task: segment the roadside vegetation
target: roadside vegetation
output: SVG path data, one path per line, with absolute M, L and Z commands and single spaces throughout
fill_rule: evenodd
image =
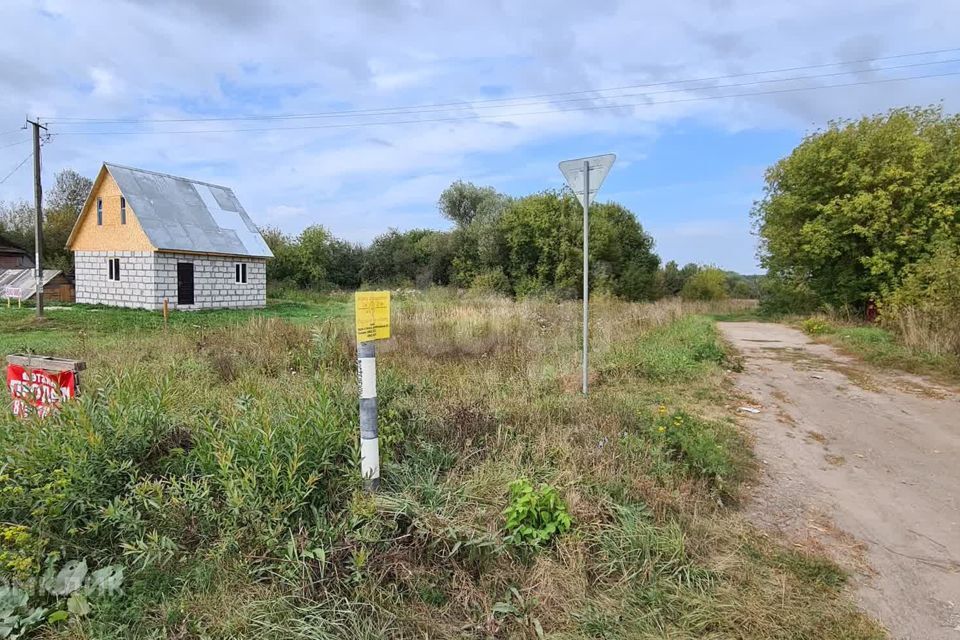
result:
M 935 108 L 905 108 L 853 121 L 837 121 L 809 135 L 792 153 L 767 171 L 765 195 L 752 212 L 761 242 L 761 261 L 768 271 L 761 288 L 761 310 L 774 314 L 826 314 L 837 331 L 819 331 L 872 362 L 918 371 L 931 370 L 955 375 L 960 354 L 960 247 L 960 192 L 956 177 L 960 159 L 960 117 Z M 870 305 L 878 309 L 878 327 L 849 327 L 848 319 L 863 320 Z
M 78 307 L 50 311 L 49 324 L 34 327 L 26 310 L 0 310 L 0 342 L 9 348 L 45 350 L 55 334 L 58 354 L 86 359 L 82 397 L 43 422 L 0 417 L 0 523 L 12 534 L 2 538 L 0 576 L 19 583 L 80 560 L 92 571 L 122 571 L 122 592 L 90 592 L 87 609 L 68 609 L 64 595 L 31 596 L 15 614 L 19 625 L 36 606 L 46 608 L 41 618 L 23 623 L 49 637 L 92 638 L 665 638 L 881 638 L 884 634 L 843 595 L 844 572 L 811 552 L 778 543 L 750 527 L 736 509 L 744 482 L 754 472 L 749 443 L 732 419 L 726 371 L 733 367 L 706 313 L 737 312 L 744 304 L 665 301 L 638 305 L 599 295 L 594 304 L 594 376 L 590 398 L 579 395 L 579 304 L 434 290 L 396 296 L 393 338 L 378 347 L 383 488 L 376 496 L 362 493 L 358 469 L 355 352 L 346 300 L 270 304 L 264 312 L 175 314 L 164 330 L 153 313 Z
M 953 385 L 960 382 L 960 356 L 948 351 L 933 352 L 925 350 L 923 342 L 915 346 L 905 342 L 899 334 L 877 325 L 867 325 L 824 315 L 817 315 L 799 321 L 798 325 L 809 335 L 821 341 L 827 342 L 876 366 L 897 369 L 911 373 L 927 375 Z

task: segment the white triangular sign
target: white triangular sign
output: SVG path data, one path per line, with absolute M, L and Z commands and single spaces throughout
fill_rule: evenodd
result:
M 559 168 L 564 176 L 567 183 L 584 206 L 584 166 L 586 162 L 589 169 L 589 199 L 588 203 L 593 201 L 595 196 L 616 159 L 616 154 L 606 154 L 597 156 L 564 161 L 559 163 Z

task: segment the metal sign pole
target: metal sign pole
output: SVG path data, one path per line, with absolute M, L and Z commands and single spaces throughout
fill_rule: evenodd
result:
M 589 202 L 590 198 L 589 161 L 584 159 L 583 166 L 584 194 L 583 201 L 583 306 L 582 355 L 582 394 L 588 395 L 588 356 L 589 342 L 588 338 L 589 316 Z
M 587 396 L 588 390 L 589 340 L 589 212 L 591 196 L 591 171 L 595 183 L 594 190 L 598 191 L 616 159 L 615 154 L 605 154 L 598 156 L 567 160 L 559 163 L 559 168 L 574 195 L 581 199 L 583 211 L 583 283 L 582 372 L 582 393 Z
M 380 482 L 380 459 L 378 429 L 378 415 L 376 369 L 376 340 L 386 339 L 390 338 L 390 291 L 368 291 L 355 293 L 355 314 L 358 372 L 360 391 L 359 400 L 360 454 L 361 473 L 364 489 L 371 492 L 378 489 Z
M 377 392 L 376 385 L 376 350 L 374 341 L 358 343 L 358 363 L 361 391 L 359 400 L 361 471 L 364 487 L 368 491 L 376 491 L 380 481 Z

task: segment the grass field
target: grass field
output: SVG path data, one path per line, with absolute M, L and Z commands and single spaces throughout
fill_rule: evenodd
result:
M 90 569 L 123 566 L 123 593 L 89 595 L 89 611 L 59 595 L 33 595 L 13 613 L 22 622 L 37 605 L 47 609 L 28 625 L 49 637 L 116 638 L 882 638 L 882 631 L 855 610 L 843 592 L 844 573 L 821 558 L 753 531 L 736 509 L 743 483 L 754 471 L 748 440 L 731 419 L 730 360 L 707 313 L 736 313 L 739 309 L 595 300 L 594 308 L 592 394 L 579 395 L 579 304 L 473 296 L 439 291 L 395 299 L 393 338 L 377 347 L 383 487 L 375 497 L 359 491 L 355 357 L 348 300 L 271 304 L 265 311 L 174 314 L 165 330 L 157 314 L 81 307 L 51 311 L 49 321 L 37 327 L 27 311 L 0 310 L 0 343 L 7 352 L 28 350 L 86 359 L 84 395 L 43 422 L 0 418 L 0 575 L 21 582 L 82 558 Z

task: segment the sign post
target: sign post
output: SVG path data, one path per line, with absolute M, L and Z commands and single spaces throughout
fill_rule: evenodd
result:
M 589 207 L 594 195 L 598 192 L 600 187 L 616 159 L 616 154 L 606 154 L 598 156 L 564 161 L 559 163 L 559 168 L 571 189 L 581 202 L 583 209 L 583 295 L 582 360 L 582 393 L 586 396 L 588 392 L 589 316 Z
M 359 384 L 360 388 L 359 401 L 361 472 L 366 491 L 374 491 L 378 488 L 380 476 L 376 376 L 376 340 L 386 339 L 390 338 L 390 291 L 367 291 L 355 293 L 356 334 L 357 344 Z
M 9 286 L 5 286 L 3 290 L 3 295 L 6 299 L 8 309 L 11 305 L 11 300 L 15 298 L 18 302 L 18 308 L 20 308 L 22 304 L 22 289 L 17 287 Z

